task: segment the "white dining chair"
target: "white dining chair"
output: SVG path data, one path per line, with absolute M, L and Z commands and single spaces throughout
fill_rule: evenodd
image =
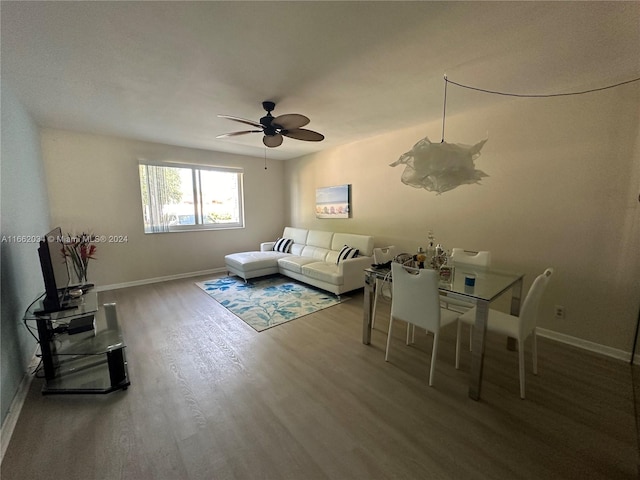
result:
M 451 254 L 449 261 L 456 269 L 458 275 L 463 275 L 465 267 L 477 267 L 486 268 L 491 266 L 491 251 L 476 251 L 466 250 L 462 248 L 453 248 Z M 473 303 L 458 299 L 447 297 L 443 295 L 441 298 L 442 306 L 447 309 L 458 312 L 462 314 L 474 307 Z M 469 342 L 471 350 L 471 342 L 473 331 L 473 325 L 469 330 Z M 457 335 L 460 336 L 461 325 L 459 322 Z M 458 362 L 455 367 L 458 368 Z
M 454 265 L 465 265 L 487 267 L 491 264 L 491 251 L 472 251 L 459 248 L 453 248 L 450 258 Z
M 376 314 L 377 305 L 379 297 L 385 297 L 390 299 L 392 293 L 389 278 L 376 278 L 376 286 L 372 314 L 372 319 L 371 326 L 374 327 Z M 391 246 L 374 248 L 373 253 L 374 263 L 378 265 L 393 261 L 398 253 L 398 249 L 393 245 Z
M 491 265 L 491 251 L 471 251 L 460 248 L 453 248 L 449 261 L 456 269 L 456 274 L 460 275 L 464 273 L 464 267 L 477 267 L 486 268 Z M 443 307 L 463 313 L 472 308 L 474 304 L 462 300 L 450 298 L 442 295 Z
M 430 269 L 409 269 L 398 263 L 393 262 L 392 267 L 392 296 L 388 335 L 385 353 L 385 361 L 388 361 L 392 335 L 392 329 L 394 321 L 399 320 L 406 322 L 408 326 L 414 325 L 425 329 L 434 334 L 429 377 L 429 386 L 433 386 L 433 381 L 437 354 L 440 329 L 445 326 L 456 322 L 459 313 L 440 308 L 439 293 L 438 294 L 439 273 Z M 407 346 L 409 343 L 409 328 L 407 328 Z M 459 347 L 459 337 L 456 343 L 456 351 Z
M 536 329 L 539 306 L 541 298 L 554 271 L 553 267 L 547 269 L 535 279 L 529 290 L 525 299 L 519 316 L 510 315 L 493 309 L 489 309 L 487 331 L 495 332 L 517 339 L 519 363 L 520 397 L 525 399 L 525 377 L 524 342 L 530 335 L 532 339 L 533 374 L 537 374 L 537 352 Z M 459 317 L 459 324 L 464 323 L 471 325 L 475 324 L 475 315 L 476 311 L 474 307 Z M 457 356 L 456 361 L 456 369 L 460 361 Z M 455 354 L 459 356 L 459 348 Z

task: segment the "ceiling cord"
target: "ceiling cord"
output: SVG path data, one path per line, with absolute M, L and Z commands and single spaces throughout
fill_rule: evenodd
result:
M 550 94 L 521 94 L 495 91 L 484 89 L 463 84 L 449 80 L 445 73 L 444 78 L 445 83 L 444 90 L 443 118 L 442 125 L 442 136 L 441 143 L 445 143 L 444 142 L 446 111 L 447 91 L 447 85 L 450 83 L 459 87 L 490 94 L 506 96 L 530 98 L 546 98 L 566 96 L 579 95 L 601 91 L 640 81 L 640 77 L 625 81 L 615 84 L 597 88 L 582 91 Z
M 444 90 L 444 96 L 443 113 L 442 132 L 442 136 L 441 143 L 444 143 L 445 125 L 446 111 L 447 89 L 448 81 L 446 73 L 444 76 L 445 83 Z
M 560 93 L 552 94 L 520 94 L 494 91 L 466 85 L 449 80 L 445 74 L 444 78 L 445 82 L 445 93 L 446 91 L 446 83 L 450 83 L 460 87 L 486 93 L 507 96 L 534 98 L 544 98 L 564 96 L 578 95 L 600 91 L 617 87 L 634 82 L 640 81 L 640 77 L 629 80 L 608 86 L 575 92 Z

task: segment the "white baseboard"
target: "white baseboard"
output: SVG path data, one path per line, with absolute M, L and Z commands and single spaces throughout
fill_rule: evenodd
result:
M 22 379 L 0 430 L 0 464 L 3 459 L 23 406 L 33 378 L 32 372 L 39 364 L 39 358 L 34 355 Z
M 146 279 L 108 285 L 102 285 L 96 288 L 97 292 L 103 291 L 123 288 L 150 284 L 185 278 L 217 273 L 226 272 L 226 268 L 219 268 L 173 275 Z
M 629 362 L 631 357 L 631 352 L 627 352 L 622 350 L 610 347 L 592 342 L 575 337 L 550 330 L 537 327 L 536 331 L 539 336 L 551 339 L 583 349 L 610 357 Z M 640 364 L 640 354 L 636 354 L 634 360 L 634 364 Z

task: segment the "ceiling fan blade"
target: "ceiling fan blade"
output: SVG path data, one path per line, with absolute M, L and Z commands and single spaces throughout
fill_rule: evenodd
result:
M 308 141 L 322 141 L 325 137 L 321 134 L 317 132 L 311 130 L 299 128 L 295 128 L 290 130 L 282 131 L 282 135 L 299 140 Z
M 311 121 L 306 116 L 299 114 L 284 114 L 278 116 L 273 119 L 272 124 L 278 125 L 283 129 L 287 130 L 299 128 L 306 125 Z
M 259 128 L 262 128 L 262 125 L 259 123 L 254 121 L 241 118 L 227 115 L 218 115 L 219 118 L 223 118 L 231 120 L 249 125 Z
M 252 133 L 262 133 L 262 130 L 248 130 L 244 131 L 240 131 L 223 134 L 216 136 L 216 138 L 224 138 L 242 135 Z
M 281 145 L 283 141 L 283 138 L 281 134 L 277 134 L 275 135 L 269 136 L 265 135 L 263 138 L 263 142 L 265 146 L 273 148 Z

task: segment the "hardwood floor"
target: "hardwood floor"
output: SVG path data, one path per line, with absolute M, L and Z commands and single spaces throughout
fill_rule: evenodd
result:
M 630 368 L 627 364 L 544 339 L 539 339 L 539 376 L 532 375 L 528 351 L 526 401 L 519 398 L 517 354 L 504 349 L 504 338 L 488 334 L 482 399 L 478 403 L 467 398 L 469 362 L 468 335 L 464 335 L 461 370 L 454 369 L 455 327 L 443 329 L 434 386 L 427 387 L 431 338 L 417 331 L 415 346 L 404 346 L 402 326 L 394 332 L 389 364 L 384 361 L 388 305 L 381 301 L 371 346 L 361 344 L 363 294 L 357 291 L 348 302 L 259 333 L 231 314 L 194 285 L 195 278 L 100 293 L 100 302 L 116 302 L 126 339 L 131 388 L 103 396 L 41 396 L 41 379 L 34 379 L 1 467 L 2 479 L 134 479 L 577 479 L 624 479 L 638 477 L 638 449 Z

